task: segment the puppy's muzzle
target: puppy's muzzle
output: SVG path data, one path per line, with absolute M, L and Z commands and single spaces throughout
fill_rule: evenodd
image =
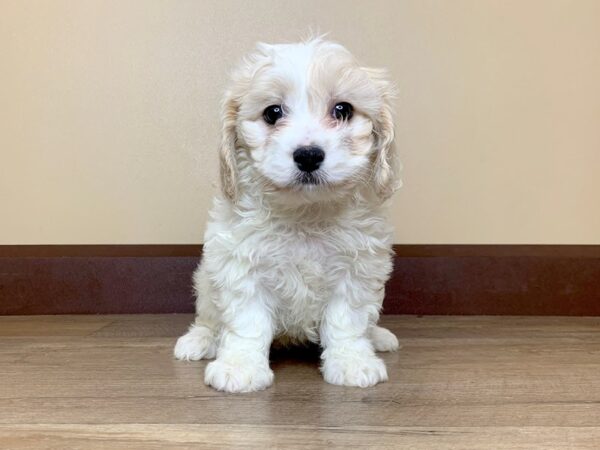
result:
M 310 173 L 318 169 L 325 158 L 325 153 L 319 146 L 304 146 L 296 149 L 293 154 L 293 158 L 299 170 Z

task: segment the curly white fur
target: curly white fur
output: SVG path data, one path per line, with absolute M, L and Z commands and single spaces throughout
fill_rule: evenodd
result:
M 322 372 L 327 383 L 365 387 L 387 380 L 386 366 L 374 351 L 393 351 L 399 346 L 394 334 L 376 325 L 391 267 L 391 227 L 386 223 L 383 205 L 398 184 L 394 162 L 391 87 L 383 71 L 360 67 L 348 51 L 338 44 L 318 39 L 296 44 L 270 45 L 260 44 L 233 75 L 233 83 L 224 100 L 222 145 L 220 150 L 222 194 L 215 199 L 206 231 L 202 263 L 194 274 L 198 314 L 188 333 L 179 339 L 174 350 L 176 358 L 190 360 L 217 358 L 206 367 L 205 382 L 221 391 L 246 392 L 264 389 L 274 382 L 268 359 L 272 341 L 281 337 L 291 342 L 314 341 L 322 345 Z M 316 172 L 320 182 L 309 184 L 299 182 L 299 169 L 291 157 L 296 147 L 315 144 L 325 151 L 325 160 Z M 355 109 L 351 120 L 336 120 L 330 112 L 337 102 L 349 102 Z M 263 120 L 263 110 L 271 104 L 282 105 L 285 115 L 273 126 Z

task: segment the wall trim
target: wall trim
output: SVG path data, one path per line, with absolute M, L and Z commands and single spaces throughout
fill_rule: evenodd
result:
M 576 315 L 600 316 L 600 245 L 395 245 L 394 271 L 387 287 L 383 313 L 404 314 Z M 123 313 L 181 313 L 193 311 L 191 276 L 201 254 L 201 245 L 177 245 L 0 245 L 0 314 L 100 314 Z

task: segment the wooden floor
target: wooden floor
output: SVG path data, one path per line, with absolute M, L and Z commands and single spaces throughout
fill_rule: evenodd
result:
M 600 449 L 600 318 L 466 317 L 425 317 L 387 316 L 381 321 L 399 336 L 402 347 L 397 353 L 383 354 L 391 381 L 370 389 L 347 388 L 325 385 L 318 371 L 318 351 L 312 350 L 280 352 L 271 356 L 276 383 L 264 392 L 242 395 L 225 395 L 205 387 L 202 382 L 204 362 L 188 363 L 172 360 L 172 346 L 192 318 L 186 315 L 136 316 L 54 316 L 0 317 L 0 448 L 5 449 L 161 449 L 180 448 L 307 449 L 311 448 L 458 449 Z

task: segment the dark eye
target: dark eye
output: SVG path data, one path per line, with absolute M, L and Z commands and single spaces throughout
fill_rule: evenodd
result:
M 266 123 L 272 125 L 276 123 L 278 119 L 280 119 L 283 115 L 283 110 L 281 105 L 271 105 L 266 108 L 263 112 L 263 117 Z
M 342 102 L 336 104 L 332 112 L 333 116 L 338 120 L 348 120 L 352 118 L 353 112 L 353 108 L 351 104 L 346 102 Z

